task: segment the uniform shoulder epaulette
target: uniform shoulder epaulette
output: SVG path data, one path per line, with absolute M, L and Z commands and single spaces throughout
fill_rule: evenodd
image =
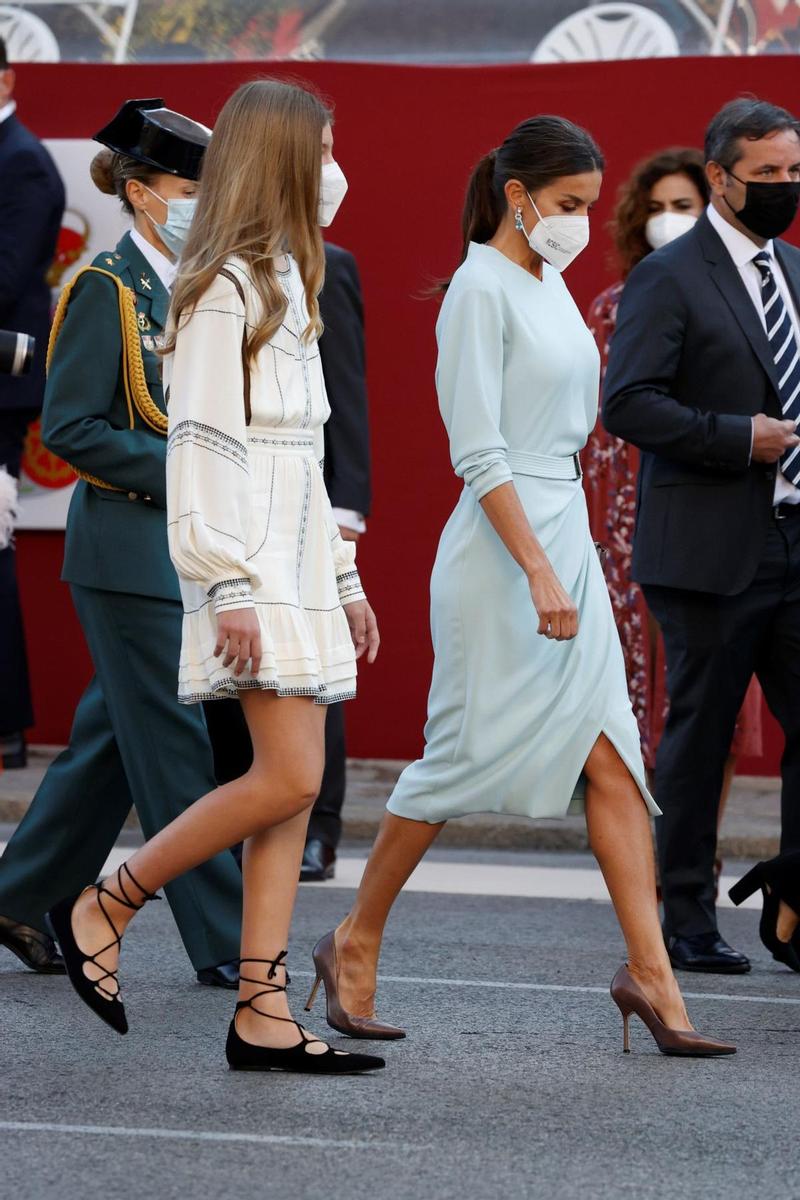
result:
M 127 269 L 129 264 L 126 258 L 121 255 L 116 251 L 103 251 L 96 256 L 91 264 L 93 268 L 103 270 L 117 275 L 121 275 L 123 271 Z
M 165 436 L 168 431 L 168 418 L 155 403 L 150 395 L 147 385 L 137 324 L 135 293 L 121 279 L 120 272 L 128 263 L 122 256 L 112 253 L 97 255 L 91 266 L 81 268 L 62 291 L 53 319 L 46 360 L 48 373 L 57 341 L 65 320 L 71 294 L 75 283 L 84 275 L 97 272 L 112 278 L 117 291 L 122 343 L 122 376 L 131 430 L 135 425 L 134 411 L 154 431 Z M 111 490 L 121 490 L 108 484 L 73 467 L 78 475 L 94 485 Z

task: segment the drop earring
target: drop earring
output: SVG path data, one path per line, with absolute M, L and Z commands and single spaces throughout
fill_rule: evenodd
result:
M 522 211 L 521 206 L 517 206 L 515 213 L 515 229 L 518 231 L 524 232 L 524 229 L 522 217 Z

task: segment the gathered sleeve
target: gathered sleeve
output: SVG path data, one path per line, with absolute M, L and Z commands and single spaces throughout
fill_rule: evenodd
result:
M 165 381 L 168 386 L 167 505 L 170 555 L 179 576 L 202 584 L 217 613 L 230 609 L 254 607 L 252 593 L 262 583 L 245 553 L 250 516 L 251 484 L 244 404 L 242 344 L 245 320 L 245 307 L 233 284 L 219 274 L 188 317 L 180 322 L 173 353 L 165 364 Z
M 504 348 L 503 319 L 499 297 L 486 288 L 456 282 L 443 307 L 438 326 L 439 349 L 436 380 L 440 411 L 450 439 L 451 460 L 456 474 L 468 484 L 479 501 L 492 490 L 513 479 L 507 459 L 508 446 L 500 431 Z
M 356 564 L 356 542 L 343 539 L 331 505 L 330 499 L 323 479 L 322 483 L 325 499 L 326 520 L 331 543 L 336 573 L 336 581 L 340 604 L 345 605 L 366 599 Z M 314 431 L 315 452 L 319 465 L 320 472 L 323 473 L 325 450 L 323 427 L 319 426 Z

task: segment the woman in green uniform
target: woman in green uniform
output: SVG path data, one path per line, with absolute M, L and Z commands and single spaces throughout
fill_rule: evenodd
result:
M 201 708 L 177 703 L 176 683 L 181 640 L 182 609 L 177 577 L 168 553 L 166 503 L 166 417 L 159 355 L 178 256 L 190 222 L 209 130 L 153 100 L 129 100 L 95 139 L 105 147 L 92 161 L 91 176 L 101 191 L 118 197 L 133 223 L 114 251 L 103 253 L 65 289 L 54 322 L 43 422 L 44 443 L 80 473 L 68 516 L 64 570 L 96 671 L 77 708 L 68 749 L 53 763 L 0 862 L 0 940 L 34 969 L 64 969 L 47 949 L 44 914 L 58 898 L 95 881 L 133 804 L 148 839 L 214 785 L 211 753 Z M 166 894 L 188 953 L 201 981 L 236 986 L 242 879 L 232 856 L 225 852 L 168 884 Z

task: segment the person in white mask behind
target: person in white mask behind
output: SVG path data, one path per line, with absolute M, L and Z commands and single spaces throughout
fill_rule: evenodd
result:
M 583 455 L 584 479 L 592 535 L 608 549 L 603 565 L 622 646 L 630 697 L 641 735 L 643 756 L 652 785 L 657 750 L 663 732 L 667 706 L 664 656 L 660 633 L 638 585 L 630 580 L 639 452 L 635 446 L 609 434 L 598 419 Z M 601 354 L 601 374 L 604 375 L 624 282 L 639 261 L 692 229 L 708 202 L 709 190 L 701 151 L 691 147 L 673 147 L 656 153 L 639 162 L 620 188 L 610 228 L 622 277 L 593 300 L 587 320 Z M 727 764 L 718 815 L 721 822 L 739 755 L 762 755 L 762 691 L 754 678 L 745 698 Z M 718 879 L 723 865 L 717 858 L 715 872 Z
M 449 282 L 437 326 L 439 353 L 436 380 L 440 410 L 449 435 L 452 465 L 465 486 L 441 537 L 431 585 L 432 630 L 435 655 L 423 757 L 405 770 L 393 793 L 351 914 L 313 951 L 318 981 L 325 982 L 329 1023 L 356 1038 L 398 1038 L 404 1030 L 378 1022 L 373 1015 L 377 965 L 385 920 L 402 886 L 449 818 L 490 811 L 545 819 L 585 811 L 591 843 L 603 871 L 627 945 L 630 965 L 619 969 L 612 990 L 625 1022 L 633 1011 L 648 1024 L 662 1050 L 684 1054 L 732 1053 L 734 1049 L 693 1032 L 665 951 L 657 910 L 650 814 L 657 812 L 646 786 L 637 727 L 628 698 L 622 657 L 602 570 L 588 526 L 579 456 L 596 418 L 599 375 L 598 351 L 561 275 L 590 241 L 589 214 L 600 193 L 604 158 L 589 133 L 557 115 L 526 120 L 477 164 L 470 179 L 462 221 L 463 262 Z

